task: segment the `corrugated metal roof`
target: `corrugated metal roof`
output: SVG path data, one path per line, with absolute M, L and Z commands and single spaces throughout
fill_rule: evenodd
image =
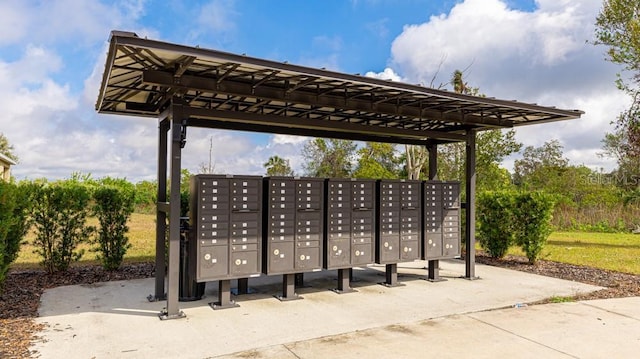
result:
M 579 118 L 584 112 L 577 110 L 565 110 L 512 101 L 466 95 L 414 85 L 377 79 L 294 65 L 212 50 L 140 38 L 133 33 L 113 31 L 109 51 L 96 108 L 98 112 L 117 114 L 158 117 L 176 98 L 183 104 L 190 119 L 202 119 L 198 125 L 270 132 L 346 137 L 356 139 L 390 138 L 394 142 L 432 138 L 458 141 L 467 129 L 474 128 L 479 130 L 510 127 Z

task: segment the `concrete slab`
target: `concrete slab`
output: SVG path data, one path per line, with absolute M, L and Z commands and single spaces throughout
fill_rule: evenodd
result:
M 467 357 L 480 358 L 624 358 L 637 357 L 640 346 L 640 321 L 635 318 L 640 312 L 640 298 L 622 298 L 572 303 L 550 304 L 529 307 L 511 308 L 460 315 L 455 315 L 401 325 L 393 325 L 263 348 L 216 357 L 216 359 L 255 358 L 296 358 L 301 359 L 340 358 L 411 358 L 416 357 L 463 358 Z
M 214 312 L 207 304 L 217 299 L 216 283 L 208 283 L 205 299 L 180 304 L 188 318 L 161 322 L 157 317 L 165 302 L 148 303 L 145 298 L 153 289 L 153 279 L 101 283 L 89 286 L 69 286 L 47 290 L 42 297 L 39 322 L 49 324 L 42 334 L 44 340 L 33 347 L 45 358 L 108 358 L 203 358 L 253 350 L 257 348 L 286 349 L 284 354 L 296 351 L 311 353 L 303 344 L 280 348 L 276 346 L 373 329 L 387 331 L 384 327 L 414 325 L 418 321 L 512 306 L 518 303 L 532 302 L 554 296 L 566 296 L 601 289 L 594 286 L 482 265 L 477 265 L 476 272 L 482 279 L 471 281 L 460 278 L 465 269 L 462 261 L 455 260 L 441 262 L 441 274 L 448 281 L 436 283 L 421 280 L 426 274 L 423 262 L 399 264 L 399 279 L 405 286 L 389 288 L 375 284 L 384 280 L 384 265 L 353 270 L 357 281 L 353 285 L 357 292 L 340 295 L 328 290 L 336 286 L 336 272 L 332 271 L 305 274 L 305 283 L 308 287 L 297 289 L 305 300 L 281 302 L 273 297 L 281 291 L 281 277 L 262 277 L 249 281 L 254 293 L 235 297 L 241 307 Z M 452 333 L 451 339 L 459 343 L 461 335 Z M 433 336 L 433 333 L 411 329 L 415 333 Z M 465 328 L 467 317 L 454 328 Z M 388 347 L 389 354 L 398 348 Z M 434 342 L 443 342 L 441 337 Z M 418 350 L 418 346 L 408 348 Z
M 640 313 L 640 307 L 631 307 L 638 304 L 638 298 L 631 299 L 615 300 L 624 308 L 630 310 L 630 314 L 613 312 L 585 302 L 550 304 L 539 306 L 532 306 L 527 308 L 504 310 L 501 316 L 493 312 L 474 313 L 468 316 L 486 324 L 490 325 L 527 340 L 576 358 L 627 358 L 638 357 L 640 350 L 640 320 L 633 317 Z M 599 301 L 598 305 L 603 306 L 603 301 Z

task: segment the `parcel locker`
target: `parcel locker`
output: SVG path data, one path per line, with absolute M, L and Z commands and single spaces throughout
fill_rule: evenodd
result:
M 195 247 L 191 253 L 196 253 L 196 280 L 200 282 L 252 277 L 260 275 L 262 262 L 262 179 L 258 176 L 197 175 L 190 178 L 190 209 L 191 237 L 190 246 Z
M 389 264 L 420 259 L 421 255 L 422 217 L 422 186 L 421 181 L 409 180 L 378 180 L 377 185 L 377 219 L 375 250 L 375 262 L 381 264 Z
M 423 242 L 424 254 L 424 259 L 430 260 L 434 259 L 453 258 L 459 256 L 461 252 L 460 243 L 460 182 L 426 181 L 423 186 L 424 190 L 424 238 Z
M 266 220 L 263 225 L 265 234 L 263 246 L 264 256 L 262 271 L 266 274 L 290 274 L 322 269 L 322 248 L 324 228 L 324 180 L 317 178 L 265 177 L 263 182 L 265 199 L 264 204 L 266 216 Z
M 375 180 L 341 179 L 327 179 L 326 184 L 326 210 L 327 214 L 326 233 L 326 239 L 324 249 L 324 269 L 342 269 L 374 263 L 374 250 L 375 240 L 374 236 L 375 220 Z

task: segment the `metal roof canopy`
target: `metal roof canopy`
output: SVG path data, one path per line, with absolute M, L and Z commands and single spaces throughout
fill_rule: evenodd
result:
M 96 108 L 100 113 L 107 113 L 157 117 L 169 106 L 173 97 L 184 99 L 186 115 L 193 119 L 207 120 L 192 123 L 197 126 L 241 130 L 398 143 L 421 143 L 427 138 L 449 141 L 463 141 L 465 131 L 472 128 L 480 130 L 510 127 L 578 118 L 583 112 L 575 110 L 564 110 L 512 101 L 466 95 L 414 85 L 352 75 L 204 49 L 139 38 L 135 34 L 113 31 L 106 66 Z
M 455 141 L 466 141 L 466 190 L 467 194 L 466 227 L 466 278 L 473 279 L 475 274 L 475 144 L 477 131 L 526 125 L 579 118 L 584 112 L 577 110 L 565 110 L 512 101 L 466 95 L 414 85 L 334 72 L 217 51 L 140 38 L 135 33 L 112 31 L 109 50 L 96 107 L 100 113 L 153 117 L 159 118 L 158 186 L 158 205 L 156 235 L 156 291 L 149 300 L 164 300 L 165 245 L 166 219 L 169 218 L 169 249 L 167 307 L 160 318 L 178 318 L 184 316 L 178 307 L 180 181 L 181 149 L 184 145 L 188 126 L 408 144 L 428 146 L 430 160 L 429 179 L 437 179 L 437 144 Z M 171 134 L 170 202 L 166 202 L 168 138 L 169 130 Z M 429 279 L 438 280 L 438 261 L 429 261 Z

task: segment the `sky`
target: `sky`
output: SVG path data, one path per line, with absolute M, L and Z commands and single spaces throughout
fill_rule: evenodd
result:
M 488 96 L 586 112 L 581 119 L 519 128 L 516 138 L 526 146 L 539 146 L 551 139 L 559 140 L 572 163 L 611 171 L 616 161 L 598 156 L 604 134 L 613 130 L 611 123 L 628 104 L 628 98 L 614 87 L 619 67 L 604 60 L 605 48 L 593 45 L 595 20 L 603 0 L 285 0 L 211 0 L 207 1 L 149 0 L 96 1 L 92 0 L 0 0 L 0 130 L 14 147 L 20 163 L 11 169 L 15 179 L 68 178 L 73 172 L 89 173 L 95 178 L 110 176 L 134 181 L 155 180 L 157 160 L 157 119 L 97 114 L 95 108 L 111 30 L 133 31 L 142 37 L 303 65 L 450 89 L 449 78 L 455 69 L 464 70 L 465 81 Z M 195 173 L 209 162 L 210 152 L 215 173 L 264 174 L 264 163 L 274 154 L 290 160 L 296 174 L 303 174 L 301 150 L 307 138 L 231 131 L 189 128 L 182 166 Z M 511 156 L 502 164 L 509 169 L 518 156 Z

